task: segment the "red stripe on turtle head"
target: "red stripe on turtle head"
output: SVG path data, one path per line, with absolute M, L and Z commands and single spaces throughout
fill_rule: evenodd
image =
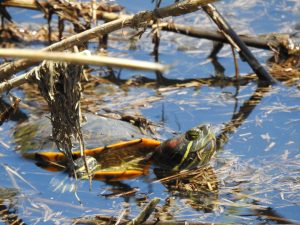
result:
M 178 139 L 172 139 L 168 141 L 167 141 L 166 145 L 164 147 L 169 149 L 173 149 L 177 147 L 180 142 L 180 140 Z

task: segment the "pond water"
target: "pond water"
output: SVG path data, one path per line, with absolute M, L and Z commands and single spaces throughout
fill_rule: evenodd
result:
M 151 167 L 149 175 L 116 183 L 108 183 L 94 180 L 90 191 L 88 181 L 76 181 L 78 195 L 83 203 L 80 205 L 70 187 L 76 182 L 63 172 L 50 172 L 36 166 L 33 161 L 23 159 L 17 149 L 13 134 L 18 128 L 18 122 L 10 120 L 0 127 L 0 182 L 2 188 L 19 188 L 19 194 L 14 199 L 17 203 L 12 210 L 27 224 L 69 224 L 72 219 L 83 216 L 98 215 L 118 217 L 122 214 L 125 219 L 133 219 L 140 211 L 146 202 L 156 197 L 161 199 L 159 205 L 160 211 L 156 213 L 163 220 L 211 223 L 300 223 L 300 138 L 300 97 L 299 82 L 289 86 L 280 83 L 267 88 L 259 87 L 257 82 L 253 81 L 239 87 L 223 84 L 218 85 L 184 86 L 180 88 L 166 85 L 142 86 L 122 86 L 112 83 L 104 83 L 97 86 L 92 94 L 86 94 L 86 98 L 91 100 L 98 111 L 102 108 L 126 112 L 138 112 L 158 126 L 159 135 L 164 139 L 172 137 L 174 133 L 181 133 L 201 123 L 211 123 L 218 132 L 238 114 L 244 119 L 234 132 L 226 134 L 227 139 L 210 164 L 212 172 L 219 185 L 217 192 L 186 196 L 174 191 L 170 191 L 162 182 L 154 182 L 157 178 Z M 217 7 L 235 29 L 241 33 L 250 34 L 260 34 L 272 32 L 295 32 L 297 24 L 300 20 L 300 5 L 298 0 L 246 1 L 240 0 L 215 3 Z M 168 32 L 161 32 L 159 59 L 161 63 L 172 65 L 171 69 L 163 75 L 170 79 L 207 78 L 215 75 L 215 69 L 211 61 L 207 59 L 212 43 L 206 40 L 200 40 Z M 110 55 L 153 61 L 150 30 L 146 32 L 135 44 L 135 49 L 129 48 L 130 43 L 116 39 L 121 33 L 117 31 L 109 42 L 108 51 Z M 201 11 L 173 19 L 178 23 L 216 28 L 204 13 Z M 219 55 L 218 61 L 225 69 L 224 76 L 234 77 L 234 66 L 230 48 L 226 45 Z M 42 19 L 33 19 L 37 13 L 16 9 L 9 9 L 15 21 L 20 24 L 34 22 L 43 23 Z M 27 93 L 21 89 L 12 91 L 14 95 L 24 99 L 20 109 L 30 117 L 36 111 L 31 108 L 40 104 L 27 97 Z M 131 13 L 152 8 L 154 4 L 135 1 L 120 0 L 119 3 L 125 6 L 126 11 Z M 136 76 L 143 76 L 153 79 L 157 78 L 155 73 L 125 70 L 121 70 L 120 78 L 126 80 Z M 261 63 L 265 64 L 272 53 L 264 50 L 252 49 Z M 133 195 L 107 197 L 116 190 L 126 191 L 136 189 Z M 245 62 L 239 61 L 240 74 L 244 75 L 253 72 Z M 38 117 L 45 117 L 48 113 L 41 108 Z M 91 51 L 96 48 L 95 44 L 90 44 Z M 164 5 L 173 2 L 164 0 Z M 249 101 L 255 96 L 257 101 Z

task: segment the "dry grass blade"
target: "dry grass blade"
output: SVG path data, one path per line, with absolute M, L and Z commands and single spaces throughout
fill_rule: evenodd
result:
M 3 164 L 2 165 L 7 172 L 10 176 L 11 177 L 13 178 L 12 174 L 13 175 L 19 178 L 20 179 L 34 190 L 37 191 L 38 191 L 37 189 L 24 178 L 14 169 L 7 165 Z M 18 188 L 18 186 L 16 182 L 17 181 L 13 181 L 15 184 L 16 188 Z
M 180 178 L 185 178 L 187 176 L 192 176 L 197 175 L 202 172 L 206 168 L 204 167 L 200 167 L 200 168 L 193 170 L 184 170 L 177 173 L 173 175 L 171 175 L 158 179 L 154 181 L 152 182 L 154 183 L 162 182 L 161 183 L 167 182 Z
M 133 188 L 130 190 L 119 193 L 114 194 L 116 193 L 109 194 L 103 194 L 103 196 L 113 198 L 111 197 L 117 198 L 115 197 L 120 197 L 129 196 L 134 194 L 138 192 L 139 191 L 141 190 L 137 188 Z
M 132 69 L 139 70 L 154 71 L 158 71 L 162 72 L 167 71 L 168 67 L 164 65 L 158 63 L 154 63 L 145 61 L 126 59 L 112 57 L 92 55 L 87 55 L 89 54 L 84 55 L 80 54 L 63 52 L 45 52 L 37 50 L 25 49 L 0 49 L 0 56 L 2 57 L 21 58 L 25 58 L 34 61 L 52 60 L 78 64 L 85 65 L 83 64 L 102 66 L 116 67 Z
M 119 225 L 121 222 L 123 218 L 126 214 L 126 210 L 123 210 L 117 220 L 115 224 L 115 225 Z

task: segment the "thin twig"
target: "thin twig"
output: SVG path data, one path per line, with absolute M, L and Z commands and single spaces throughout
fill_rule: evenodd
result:
M 125 224 L 128 225 L 140 224 L 146 221 L 154 210 L 157 204 L 158 204 L 160 200 L 159 198 L 155 198 L 151 200 L 137 216 L 132 220 L 129 222 Z
M 5 164 L 1 164 L 4 168 L 9 174 L 12 174 L 17 177 L 30 187 L 34 190 L 37 191 L 38 191 L 35 187 L 24 178 L 23 179 L 22 175 L 19 174 L 16 170 Z
M 239 68 L 237 56 L 235 50 L 233 46 L 231 46 L 232 53 L 234 61 L 235 69 L 235 76 L 237 80 L 239 77 Z

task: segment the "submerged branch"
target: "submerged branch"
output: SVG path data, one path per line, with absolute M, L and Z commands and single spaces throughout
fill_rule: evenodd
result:
M 42 50 L 45 51 L 58 51 L 70 48 L 71 47 L 86 42 L 91 39 L 98 37 L 101 35 L 107 34 L 125 27 L 130 27 L 135 28 L 147 26 L 150 21 L 158 18 L 162 18 L 170 16 L 178 16 L 184 14 L 193 12 L 198 10 L 200 6 L 202 6 L 217 0 L 186 0 L 172 5 L 161 8 L 156 9 L 152 11 L 146 11 L 135 14 L 135 15 L 122 18 L 106 23 L 72 36 L 54 44 L 47 47 Z M 22 59 L 14 62 L 4 64 L 0 66 L 0 73 L 1 75 L 0 80 L 7 79 L 15 73 L 34 65 L 36 63 L 31 61 Z
M 230 42 L 225 38 L 223 34 L 217 31 L 209 30 L 198 27 L 190 26 L 181 24 L 171 23 L 160 23 L 158 26 L 163 30 L 178 33 L 192 37 L 198 38 L 202 38 L 210 40 L 222 42 L 226 43 Z M 239 38 L 245 42 L 245 44 L 249 46 L 249 47 L 253 47 L 262 49 L 271 50 L 268 44 L 267 38 L 263 37 L 251 36 L 253 37 L 247 36 L 239 35 Z
M 121 79 L 114 76 L 108 76 L 104 78 L 118 85 L 122 84 L 126 86 L 136 86 L 159 87 L 158 91 L 168 91 L 180 88 L 193 87 L 200 87 L 204 85 L 211 87 L 220 87 L 235 86 L 239 85 L 240 86 L 244 86 L 251 82 L 256 81 L 257 77 L 253 74 L 249 74 L 241 77 L 237 79 L 234 77 L 221 77 L 215 76 L 203 78 L 179 79 L 173 79 L 167 78 L 163 76 L 161 80 L 148 78 L 143 76 L 134 77 L 130 79 Z

